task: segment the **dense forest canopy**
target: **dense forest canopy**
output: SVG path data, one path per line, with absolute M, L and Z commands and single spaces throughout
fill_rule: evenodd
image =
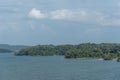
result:
M 56 45 L 58 46 L 52 45 L 39 45 L 31 47 L 25 48 L 15 53 L 15 55 L 20 56 L 24 55 L 29 56 L 38 56 L 36 55 L 45 56 L 61 55 L 64 55 L 66 59 L 67 58 L 104 58 L 106 60 L 115 58 L 120 56 L 120 44 L 108 43 L 94 44 L 96 43 L 82 43 L 84 44 L 72 45 Z

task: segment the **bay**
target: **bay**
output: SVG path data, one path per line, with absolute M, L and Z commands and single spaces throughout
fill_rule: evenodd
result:
M 120 76 L 120 63 L 115 61 L 116 60 L 108 61 L 93 59 L 66 59 L 62 56 L 27 56 L 14 56 L 13 53 L 8 53 L 4 54 L 0 54 L 0 80 L 119 80 Z

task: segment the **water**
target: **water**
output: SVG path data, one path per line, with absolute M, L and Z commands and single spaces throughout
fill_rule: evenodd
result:
M 64 57 L 62 56 L 49 56 L 44 57 L 36 56 L 38 57 L 24 56 L 15 56 L 12 54 L 0 54 L 0 80 L 119 80 L 120 78 L 120 63 L 119 63 L 115 61 L 105 61 L 93 59 L 64 59 Z

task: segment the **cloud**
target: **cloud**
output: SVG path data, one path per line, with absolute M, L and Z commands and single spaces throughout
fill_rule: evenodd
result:
M 29 18 L 38 19 L 44 19 L 46 17 L 45 14 L 41 13 L 41 11 L 35 8 L 34 8 L 29 12 L 28 16 Z
M 81 23 L 90 24 L 104 24 L 105 20 L 105 18 L 106 16 L 101 13 L 92 11 L 79 10 L 71 11 L 73 10 L 62 9 L 64 10 L 60 10 L 52 11 L 50 14 L 50 19 L 55 20 L 61 20 L 72 21 Z
M 76 10 L 72 11 L 73 10 L 62 9 L 64 10 L 60 10 L 52 11 L 50 14 L 50 19 L 55 20 L 61 20 L 72 21 L 80 23 L 88 24 L 92 24 L 106 26 L 120 26 L 120 18 L 116 17 L 118 18 L 114 17 L 119 15 L 115 15 L 111 16 L 111 14 L 106 14 L 101 12 L 95 11 L 80 10 Z
M 72 17 L 72 12 L 68 10 L 64 9 L 62 10 L 57 10 L 50 13 L 51 15 L 51 19 L 61 20 L 64 19 L 69 19 L 70 17 L 71 15 Z
M 106 26 L 120 26 L 120 19 L 116 18 L 111 18 L 111 15 L 110 14 L 106 14 L 101 12 L 96 11 L 80 10 L 72 10 L 64 9 L 58 10 L 47 12 L 47 14 L 43 13 L 39 10 L 38 10 L 35 8 L 34 8 L 29 12 L 28 16 L 31 18 L 36 19 L 42 19 L 57 20 L 61 20 L 61 21 L 63 20 L 76 22 L 80 23 L 89 24 L 101 25 Z
M 50 14 L 50 17 L 49 18 L 53 20 L 63 20 L 76 22 L 88 24 L 95 24 L 104 25 L 108 25 L 106 24 L 107 23 L 105 22 L 110 23 L 108 22 L 107 21 L 109 20 L 106 20 L 106 18 L 107 16 L 99 12 L 91 11 L 81 10 L 77 10 L 71 11 L 73 10 L 62 9 L 64 10 L 58 10 L 50 12 L 49 16 Z
M 75 11 L 64 9 L 63 10 L 59 10 L 53 11 L 49 14 L 51 15 L 50 18 L 54 20 L 63 20 L 76 21 L 82 21 L 86 20 L 87 14 L 87 12 L 83 11 Z

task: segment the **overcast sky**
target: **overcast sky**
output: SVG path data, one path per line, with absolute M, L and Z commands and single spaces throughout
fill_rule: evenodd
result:
M 0 44 L 10 44 L 17 45 L 15 44 L 27 45 L 48 44 L 76 44 L 89 42 L 102 43 L 120 43 L 120 1 L 118 0 L 0 0 Z

